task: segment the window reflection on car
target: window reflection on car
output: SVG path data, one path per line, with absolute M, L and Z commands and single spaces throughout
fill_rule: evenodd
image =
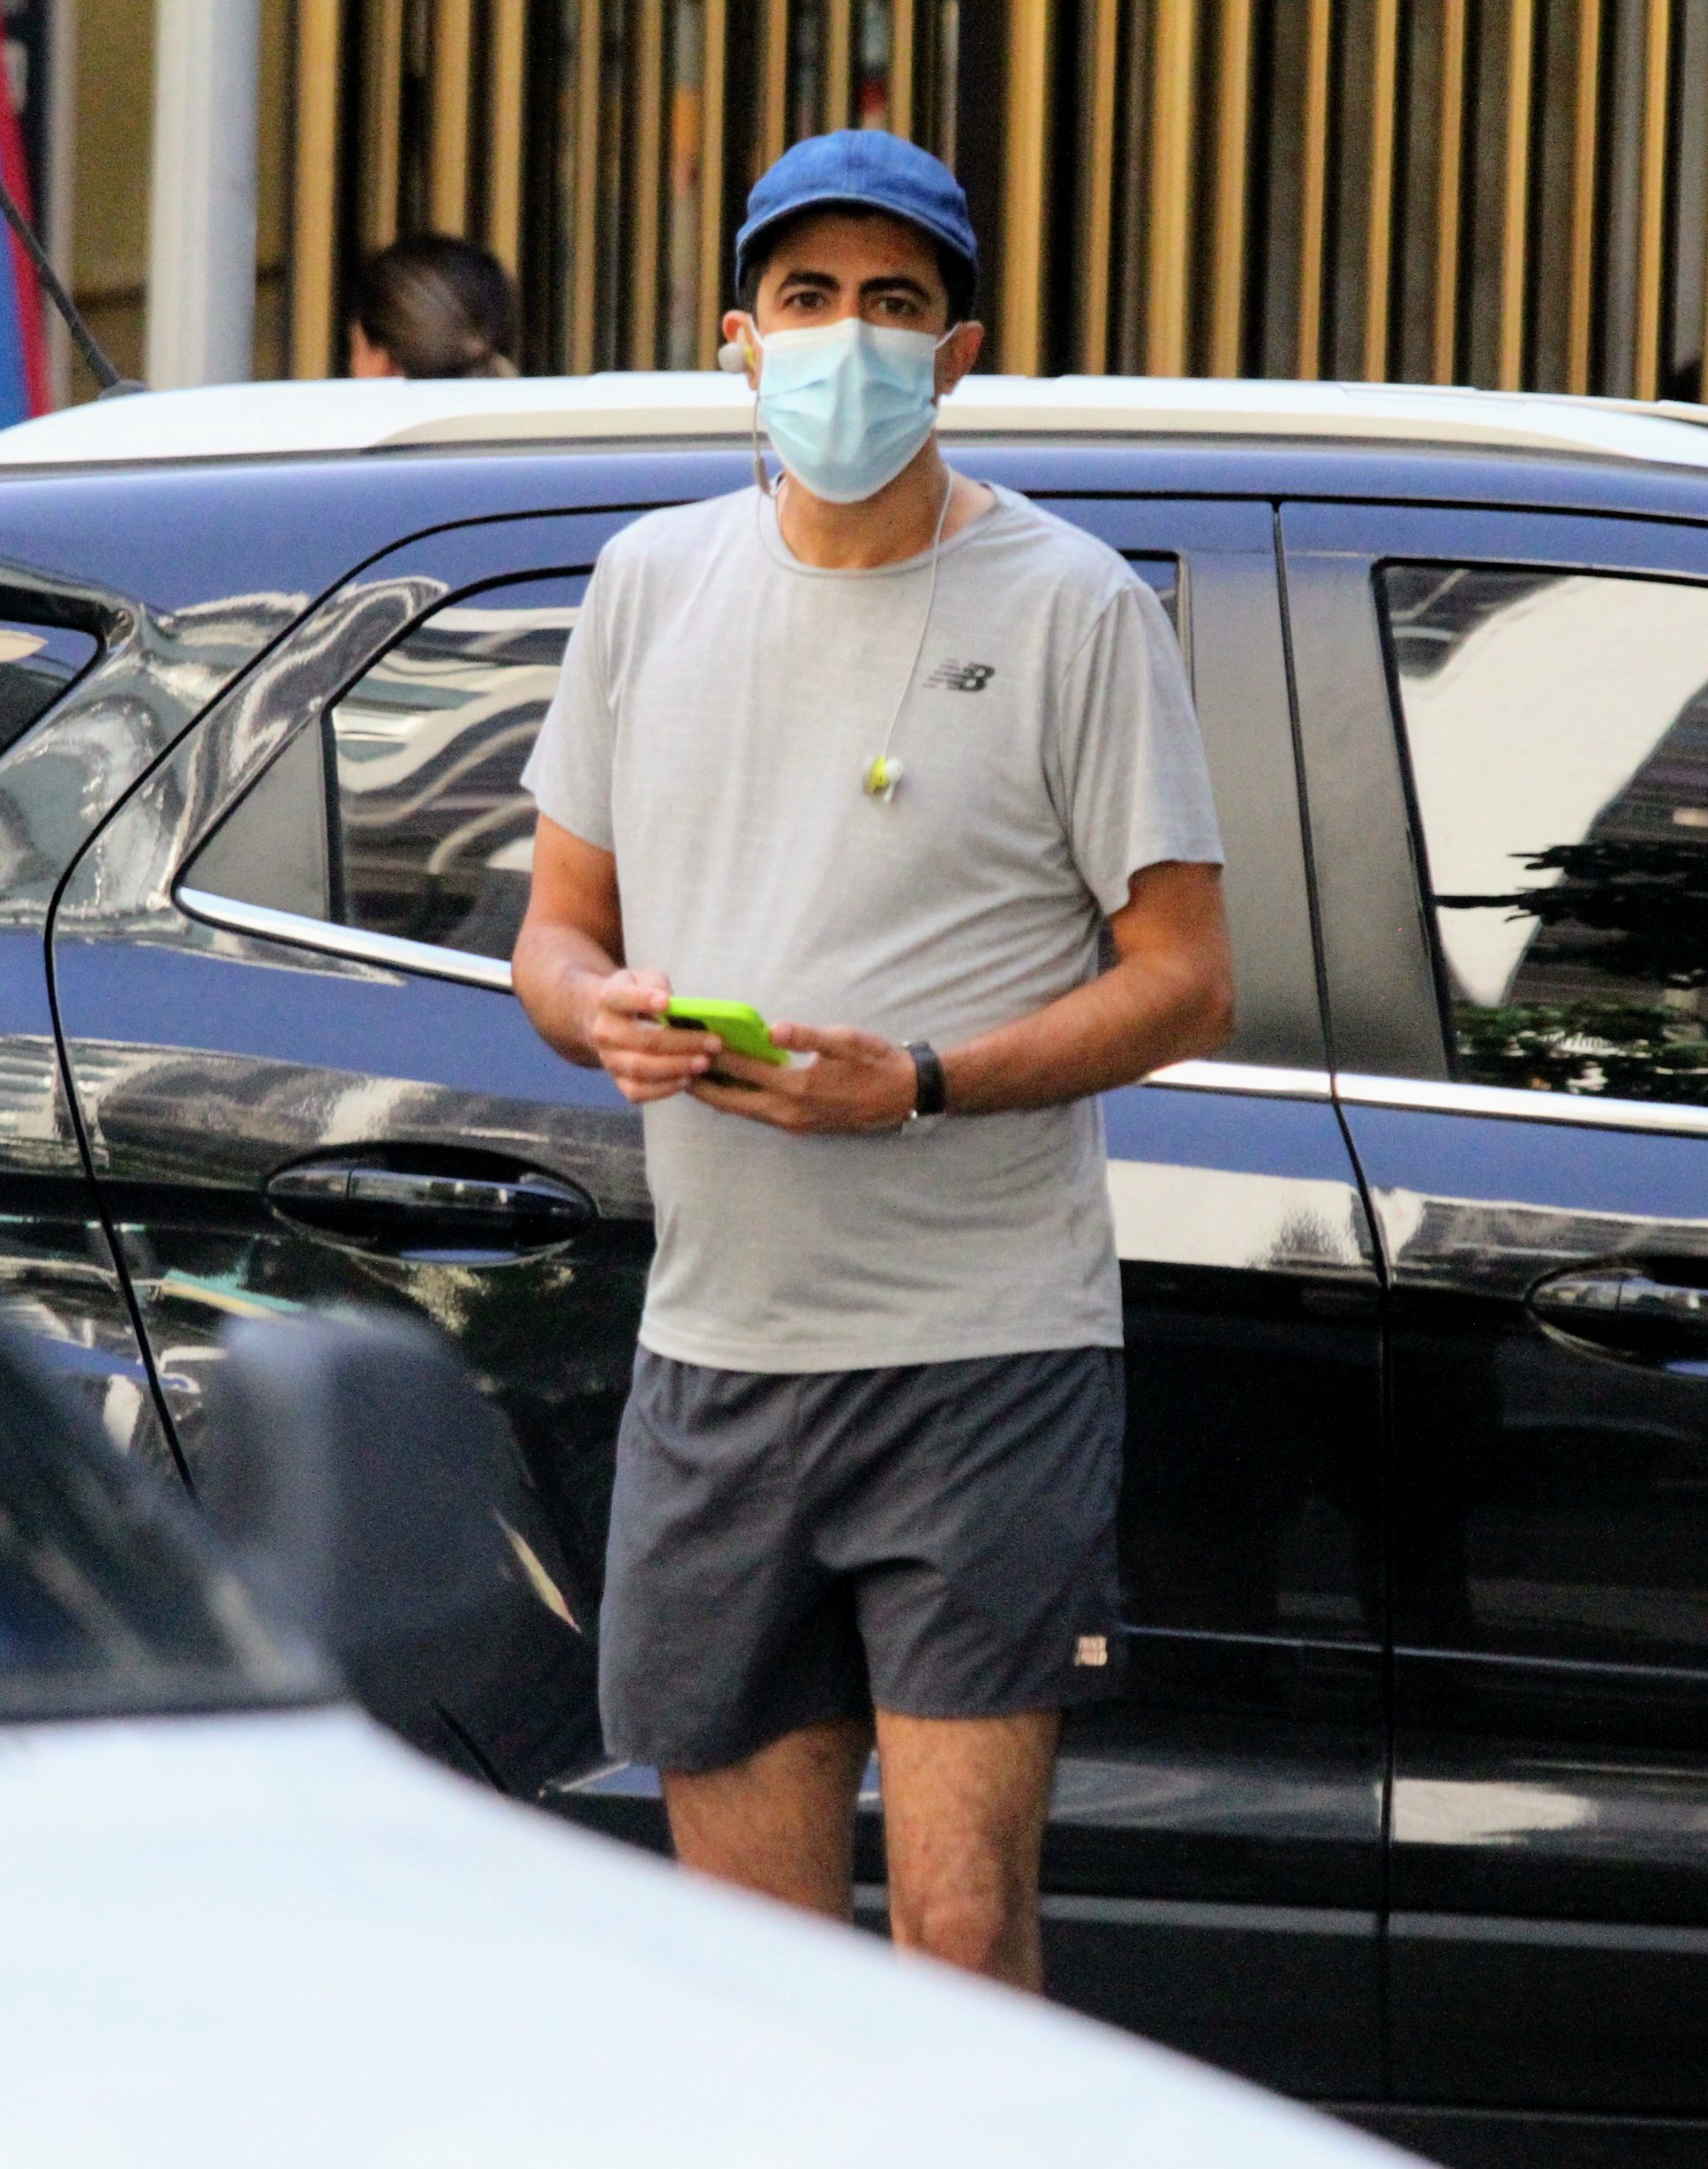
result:
M 1708 587 L 1647 578 L 1469 566 L 1388 565 L 1381 576 L 1411 766 L 1426 851 L 1428 883 L 1460 1073 L 1469 1081 L 1626 1098 L 1708 1103 Z

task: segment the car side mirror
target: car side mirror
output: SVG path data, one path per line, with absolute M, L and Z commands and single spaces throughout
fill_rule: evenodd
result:
M 209 1433 L 215 1444 L 198 1485 L 201 1501 L 264 1610 L 319 1644 L 371 1713 L 419 1743 L 434 1731 L 433 1711 L 448 1682 L 464 1673 L 511 1603 L 516 1566 L 503 1509 L 519 1490 L 517 1461 L 502 1418 L 482 1397 L 454 1351 L 426 1325 L 393 1316 L 307 1315 L 237 1325 L 210 1388 Z

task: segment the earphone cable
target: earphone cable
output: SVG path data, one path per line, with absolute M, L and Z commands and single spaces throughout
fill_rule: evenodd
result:
M 913 657 L 899 692 L 879 755 L 872 765 L 873 771 L 887 768 L 891 747 L 922 659 L 933 614 L 937 587 L 942 539 L 949 506 L 952 498 L 955 477 L 952 471 L 945 468 L 945 485 L 934 532 L 927 599 Z M 877 795 L 887 798 L 894 784 Z

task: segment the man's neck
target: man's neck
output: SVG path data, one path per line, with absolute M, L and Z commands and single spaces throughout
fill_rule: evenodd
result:
M 992 500 L 989 488 L 952 474 L 943 460 L 934 433 L 902 473 L 871 498 L 852 504 L 836 504 L 815 496 L 791 476 L 777 499 L 779 530 L 789 552 L 803 564 L 824 569 L 866 569 L 906 561 L 929 549 L 942 517 L 944 539 L 980 515 Z M 944 516 L 944 491 L 953 493 Z

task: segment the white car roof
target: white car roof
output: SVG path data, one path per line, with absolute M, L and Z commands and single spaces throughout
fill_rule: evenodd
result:
M 403 446 L 741 438 L 752 428 L 753 398 L 742 380 L 716 373 L 630 373 L 573 377 L 461 380 L 344 380 L 230 385 L 96 401 L 0 431 L 0 468 L 359 452 Z M 1701 468 L 1708 465 L 1708 408 L 1393 385 L 1139 378 L 972 376 L 942 405 L 946 435 L 1305 437 L 1576 453 Z
M 8 2165 L 124 2163 L 132 2169 L 355 2169 L 576 2163 L 591 2169 L 1399 2169 L 1407 2158 L 1366 2135 L 1162 2050 L 674 1869 L 495 1797 L 425 1763 L 349 1709 L 274 1714 L 7 1726 L 0 1741 L 0 2094 Z

